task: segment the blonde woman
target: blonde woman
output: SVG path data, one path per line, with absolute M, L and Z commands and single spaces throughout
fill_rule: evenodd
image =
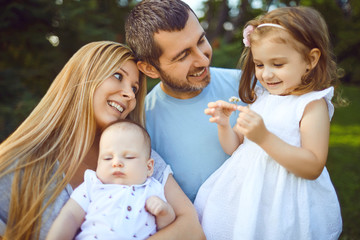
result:
M 81 48 L 69 61 L 58 75 L 41 101 L 29 116 L 12 135 L 7 138 L 0 146 L 0 235 L 4 239 L 44 239 L 51 225 L 61 208 L 68 199 L 73 189 L 83 181 L 83 174 L 86 169 L 96 170 L 98 153 L 99 137 L 103 127 L 116 120 L 128 118 L 144 125 L 144 114 L 143 109 L 146 92 L 146 84 L 145 77 L 138 71 L 133 54 L 126 46 L 113 42 L 103 41 L 88 44 Z M 174 209 L 177 218 L 172 224 L 155 234 L 151 239 L 198 239 L 203 237 L 203 233 L 197 219 L 196 213 L 192 205 L 175 181 L 171 174 L 165 183 L 165 196 Z M 168 167 L 154 151 L 151 156 L 155 159 L 154 177 L 161 182 L 163 178 L 163 171 Z

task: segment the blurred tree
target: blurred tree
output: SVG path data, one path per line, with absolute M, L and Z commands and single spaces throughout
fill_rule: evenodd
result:
M 89 0 L 85 1 L 75 0 L 64 1 L 60 0 L 19 0 L 15 1 L 1 0 L 0 19 L 0 30 L 1 34 L 0 47 L 0 141 L 4 140 L 26 117 L 45 93 L 52 81 L 67 61 L 81 46 L 92 41 L 105 40 L 124 42 L 124 21 L 130 9 L 137 2 L 129 0 Z
M 124 42 L 124 22 L 129 10 L 141 0 L 51 0 L 0 0 L 0 29 L 1 33 L 0 48 L 0 141 L 7 137 L 29 113 L 45 92 L 58 72 L 75 51 L 88 42 L 100 40 L 109 40 Z M 203 2 L 204 10 L 204 15 L 201 19 L 203 25 L 206 29 L 208 37 L 214 48 L 214 65 L 226 67 L 235 67 L 242 49 L 242 29 L 245 23 L 256 16 L 276 7 L 298 5 L 313 6 L 321 12 L 328 24 L 339 65 L 345 70 L 344 82 L 359 84 L 360 68 L 356 67 L 360 62 L 360 23 L 359 19 L 360 1 L 342 0 L 239 0 L 235 7 L 232 0 L 231 7 L 228 0 L 207 0 Z
M 261 14 L 278 7 L 302 5 L 314 7 L 323 15 L 328 25 L 335 54 L 340 68 L 344 69 L 344 76 L 341 80 L 346 83 L 360 84 L 360 68 L 356 66 L 360 64 L 360 1 L 342 0 L 239 0 L 235 11 L 229 5 L 229 1 L 215 0 L 209 0 L 204 3 L 204 17 L 200 19 L 207 28 L 207 36 L 212 44 L 217 57 L 221 59 L 221 63 L 215 59 L 212 61 L 222 67 L 224 62 L 237 62 L 240 55 L 229 60 L 234 54 L 229 55 L 229 49 L 236 49 L 227 45 L 232 45 L 242 42 L 242 31 L 243 27 L 247 21 Z M 231 24 L 231 28 L 219 30 L 224 26 L 225 21 Z

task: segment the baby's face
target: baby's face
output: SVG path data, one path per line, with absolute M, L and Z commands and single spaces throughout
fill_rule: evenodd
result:
M 137 129 L 121 129 L 115 128 L 105 131 L 103 134 L 100 141 L 100 146 L 98 164 L 96 173 L 98 178 L 105 184 L 135 185 L 144 183 L 149 175 L 151 177 L 153 165 L 153 160 L 148 158 L 145 149 L 143 134 Z

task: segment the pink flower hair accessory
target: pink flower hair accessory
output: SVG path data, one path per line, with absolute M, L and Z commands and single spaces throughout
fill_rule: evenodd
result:
M 249 36 L 254 30 L 254 26 L 250 25 L 249 25 L 244 29 L 243 34 L 243 42 L 245 46 L 246 47 L 250 47 L 250 43 Z

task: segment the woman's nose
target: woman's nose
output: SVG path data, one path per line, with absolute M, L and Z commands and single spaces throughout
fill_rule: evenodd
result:
M 132 87 L 130 86 L 131 87 L 126 87 L 123 89 L 122 89 L 121 93 L 124 98 L 132 99 L 135 98 L 135 94 Z

